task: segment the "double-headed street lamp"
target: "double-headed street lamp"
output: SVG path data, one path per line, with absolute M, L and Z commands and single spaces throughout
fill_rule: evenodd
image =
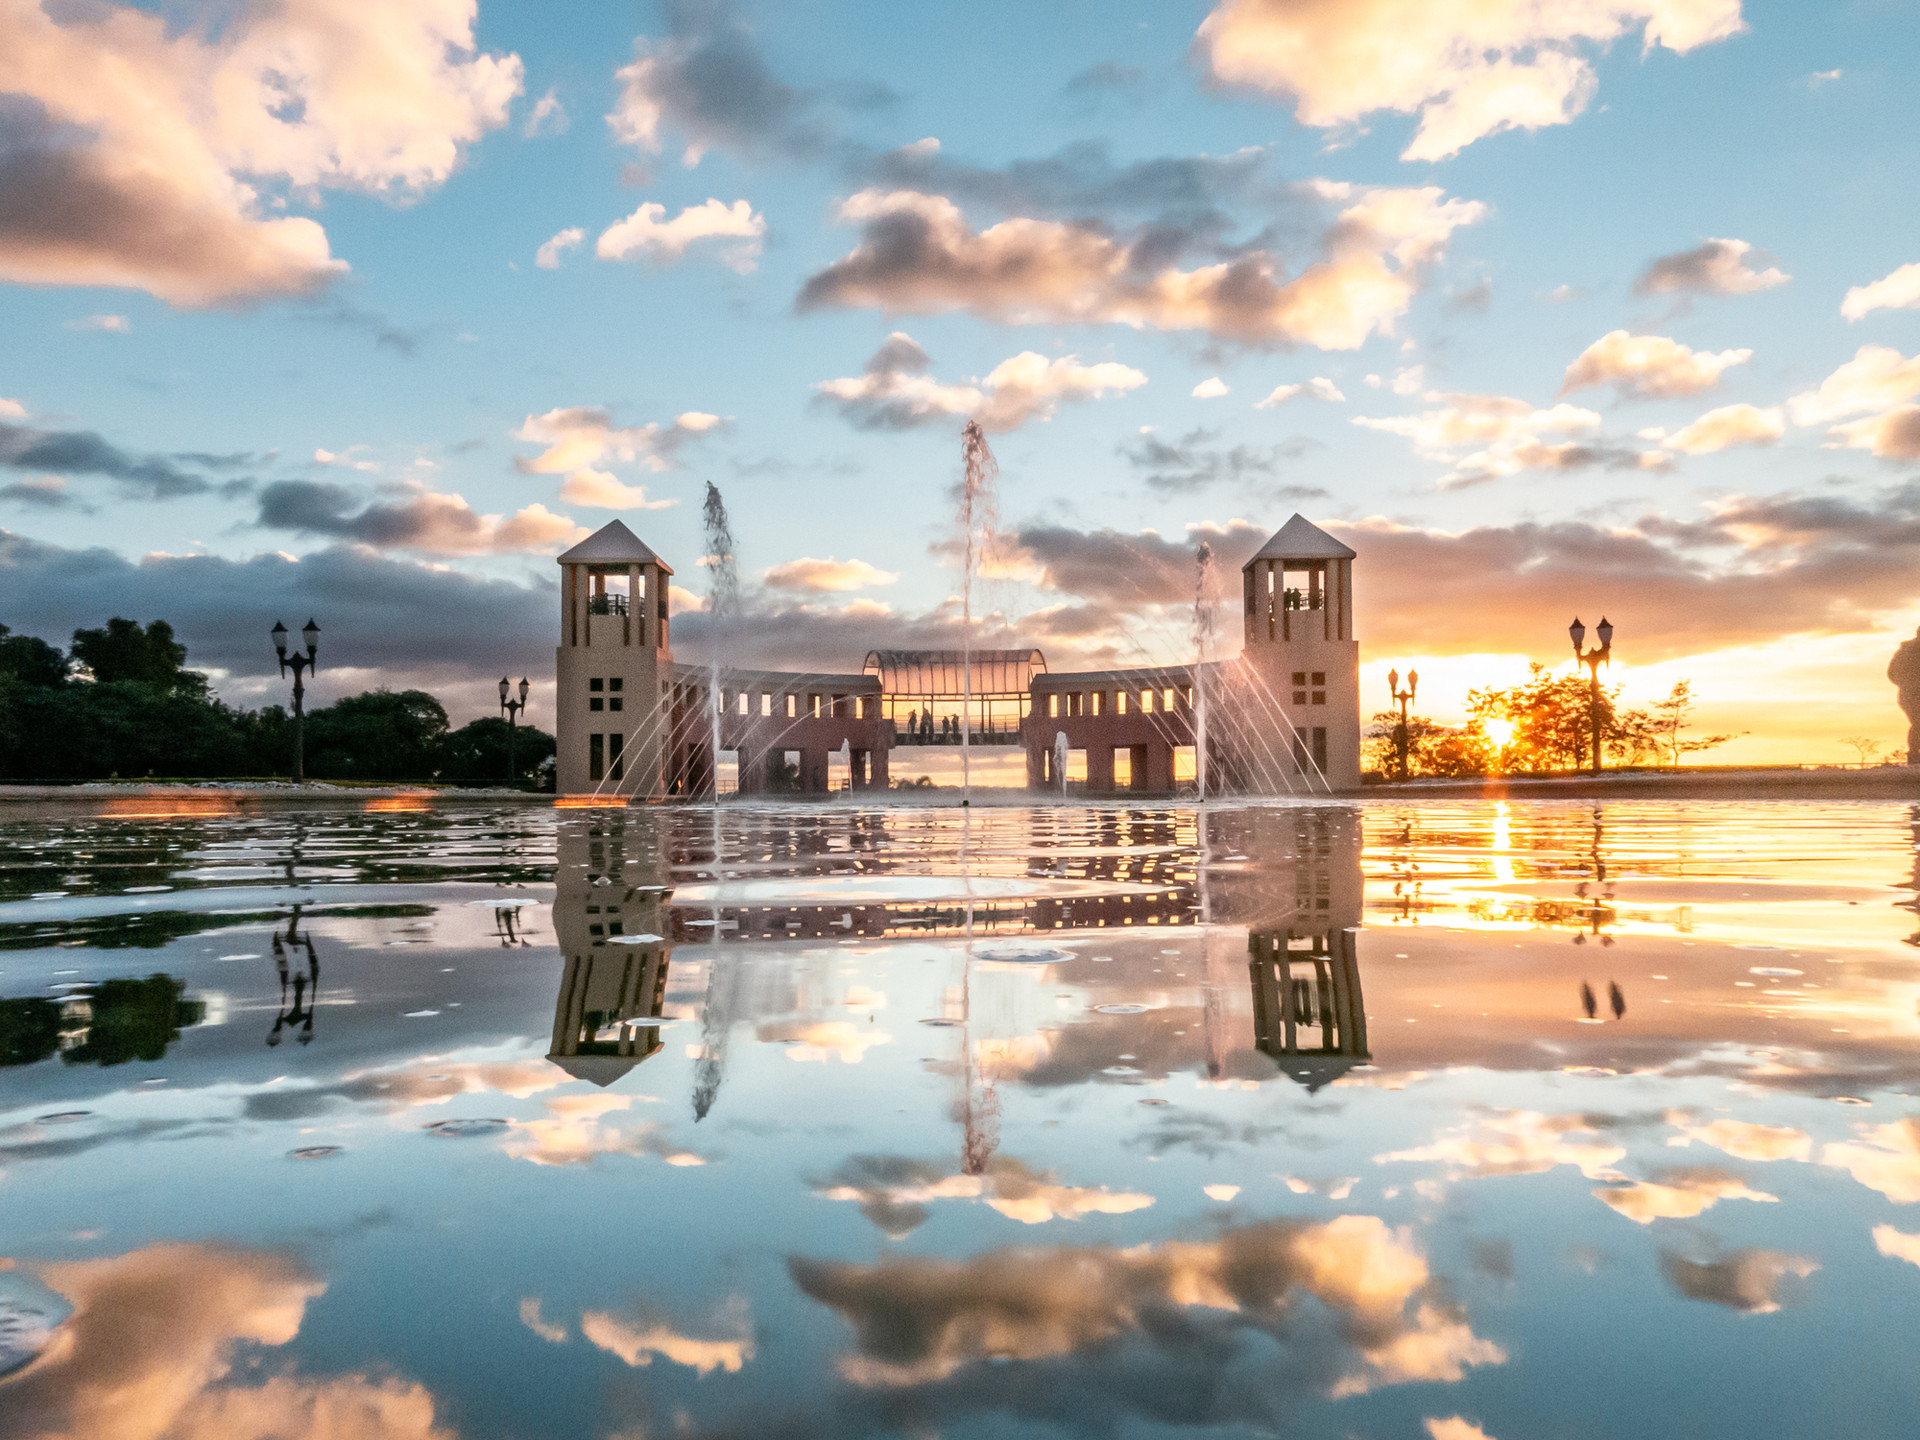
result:
M 293 675 L 293 710 L 295 722 L 295 783 L 304 783 L 303 699 L 304 695 L 303 672 L 317 670 L 316 652 L 319 628 L 311 617 L 301 633 L 306 647 L 305 655 L 296 651 L 290 655 L 287 648 L 288 631 L 282 622 L 277 621 L 270 633 L 278 656 L 281 674 L 285 675 L 291 665 Z
M 1401 691 L 1398 670 L 1390 670 L 1389 677 L 1390 693 L 1399 706 L 1399 720 L 1396 726 L 1395 735 L 1399 765 L 1399 778 L 1405 782 L 1409 777 L 1409 758 L 1410 738 L 1408 722 L 1408 705 L 1414 698 L 1417 685 L 1417 671 L 1408 671 L 1406 689 Z
M 519 683 L 517 700 L 510 698 L 511 688 L 509 678 L 502 676 L 498 688 L 501 708 L 509 720 L 508 783 L 513 783 L 515 776 L 515 764 L 514 760 L 517 720 L 517 716 L 527 707 L 530 683 L 525 676 Z
M 1603 617 L 1596 629 L 1599 646 L 1583 653 L 1582 648 L 1587 630 L 1576 616 L 1569 628 L 1577 663 L 1586 665 L 1590 672 L 1589 716 L 1592 740 L 1592 773 L 1597 776 L 1602 771 L 1600 704 L 1600 690 L 1597 677 L 1598 667 L 1603 663 L 1610 663 L 1611 640 L 1614 627 Z

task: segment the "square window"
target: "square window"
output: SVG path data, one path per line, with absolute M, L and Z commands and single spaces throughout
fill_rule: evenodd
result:
M 623 690 L 623 678 L 615 677 L 608 680 L 608 689 L 613 692 L 619 692 Z
M 1292 683 L 1296 686 L 1305 686 L 1307 682 L 1306 676 L 1306 672 L 1293 672 L 1292 677 Z
M 1326 681 L 1324 672 L 1313 672 L 1311 677 L 1313 686 L 1324 686 Z
M 623 709 L 623 698 L 618 696 L 610 697 L 609 704 L 610 711 L 618 712 Z
M 590 711 L 598 712 L 603 710 L 604 706 L 604 701 L 602 697 L 596 696 L 590 698 L 589 705 Z
M 1324 691 L 1314 691 L 1312 694 L 1312 703 L 1317 706 L 1326 704 L 1326 695 Z
M 601 692 L 604 688 L 604 680 L 600 678 L 593 678 L 589 680 L 589 688 L 590 692 Z
M 1292 699 L 1294 705 L 1306 705 L 1306 692 L 1302 691 L 1294 691 Z

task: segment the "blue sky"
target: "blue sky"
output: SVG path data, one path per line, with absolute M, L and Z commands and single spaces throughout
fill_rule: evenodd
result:
M 543 678 L 554 552 L 618 515 L 672 561 L 694 604 L 703 484 L 728 498 L 760 647 L 852 669 L 868 645 L 951 638 L 956 571 L 945 560 L 962 419 L 983 414 L 1002 465 L 1000 547 L 982 605 L 1060 664 L 1182 659 L 1186 548 L 1208 535 L 1232 561 L 1298 509 L 1356 545 L 1367 672 L 1419 663 L 1444 717 L 1466 689 L 1563 656 L 1566 619 L 1611 612 L 1631 694 L 1694 676 L 1710 723 L 1754 732 L 1728 757 L 1838 759 L 1841 733 L 1904 742 L 1884 659 L 1919 619 L 1914 351 L 1920 348 L 1914 173 L 1916 28 L 1910 7 L 1662 0 L 1474 6 L 1250 0 L 1195 5 L 546 7 L 409 0 L 369 17 L 337 0 L 294 5 L 67 9 L 0 2 L 0 251 L 0 621 L 53 638 L 117 612 L 173 618 L 230 697 L 257 704 L 271 688 L 244 637 L 318 604 L 342 685 L 424 683 L 471 710 L 503 665 Z M 314 222 L 337 270 L 275 250 L 249 275 L 233 260 L 288 217 Z M 712 203 L 750 233 L 677 243 L 658 229 Z M 863 271 L 850 257 L 889 225 L 915 231 L 920 254 Z M 595 257 L 609 229 L 650 203 L 663 208 L 625 260 Z M 1193 278 L 1239 265 L 1283 292 L 1274 306 Z M 1344 256 L 1353 263 L 1289 309 L 1290 285 Z M 1849 320 L 1843 297 L 1890 276 L 1877 304 Z M 984 380 L 1028 351 L 1026 390 Z M 545 269 L 540 247 L 574 226 L 582 238 Z M 583 423 L 616 433 L 578 466 Z M 172 225 L 203 236 L 155 258 Z M 1834 378 L 1864 345 L 1893 352 Z M 895 369 L 865 369 L 897 331 Z

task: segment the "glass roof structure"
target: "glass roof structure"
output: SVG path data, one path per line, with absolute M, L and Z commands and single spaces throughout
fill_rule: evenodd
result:
M 879 676 L 883 695 L 912 699 L 935 699 L 962 696 L 963 651 L 955 650 L 875 650 L 868 653 L 863 673 Z M 976 699 L 1027 697 L 1031 678 L 1048 670 L 1042 653 L 1038 648 L 979 650 L 971 652 L 971 692 Z

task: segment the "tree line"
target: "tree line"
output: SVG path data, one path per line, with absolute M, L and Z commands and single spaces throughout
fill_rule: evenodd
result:
M 1591 768 L 1595 710 L 1604 762 L 1613 766 L 1679 766 L 1686 757 L 1712 749 L 1738 737 L 1734 734 L 1688 734 L 1694 702 L 1690 681 L 1678 681 L 1666 697 L 1643 707 L 1622 707 L 1619 685 L 1601 686 L 1596 703 L 1585 674 L 1557 674 L 1535 661 L 1526 680 L 1514 686 L 1477 688 L 1467 694 L 1467 724 L 1449 727 L 1420 716 L 1408 717 L 1408 770 L 1414 776 L 1472 776 L 1499 773 L 1544 773 Z M 1365 768 L 1390 776 L 1398 775 L 1397 714 L 1376 712 L 1365 738 Z
M 75 630 L 68 650 L 0 625 L 0 780 L 35 781 L 152 778 L 286 778 L 293 774 L 294 718 L 278 703 L 252 711 L 229 706 L 212 694 L 206 674 L 186 668 L 187 650 L 164 619 L 145 624 L 115 616 L 100 628 Z M 454 731 L 442 704 L 425 690 L 371 690 L 307 712 L 305 719 L 306 774 L 315 780 L 505 782 L 508 776 L 508 724 L 501 717 L 482 717 Z M 522 724 L 514 742 L 515 778 L 523 784 L 555 750 L 551 735 Z

